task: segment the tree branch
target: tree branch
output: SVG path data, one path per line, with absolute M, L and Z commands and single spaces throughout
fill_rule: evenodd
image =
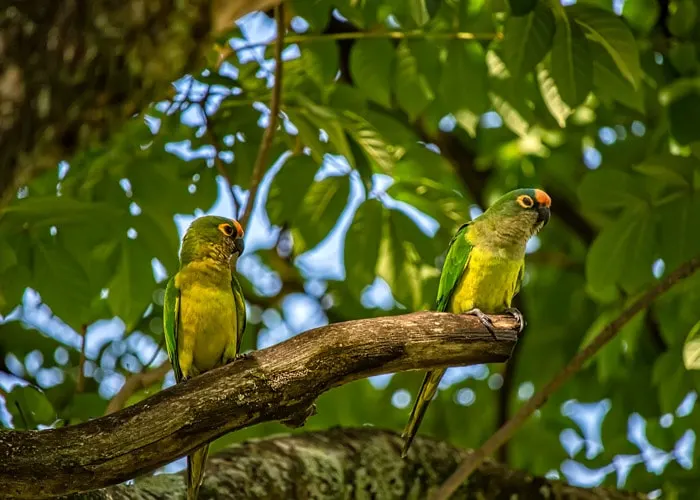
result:
M 105 416 L 111 414 L 123 408 L 131 396 L 140 390 L 148 387 L 162 380 L 171 368 L 170 361 L 166 360 L 160 365 L 152 370 L 139 373 L 129 376 L 120 390 L 110 401 L 105 412 Z
M 614 320 L 610 323 L 582 350 L 545 386 L 521 407 L 515 415 L 498 430 L 477 450 L 466 459 L 444 484 L 436 494 L 433 500 L 446 500 L 467 479 L 486 458 L 491 455 L 511 437 L 535 411 L 545 404 L 549 397 L 581 369 L 585 362 L 592 358 L 598 351 L 617 335 L 620 330 L 638 313 L 648 308 L 657 298 L 679 282 L 693 275 L 700 267 L 700 255 L 682 265 L 655 286 L 650 289 L 635 301 Z
M 275 6 L 275 16 L 277 32 L 274 57 L 275 63 L 273 87 L 272 91 L 268 124 L 264 132 L 253 169 L 248 199 L 243 214 L 240 219 L 240 223 L 245 229 L 251 215 L 260 183 L 264 174 L 268 154 L 272 144 L 277 127 L 281 98 L 283 71 L 283 63 L 281 55 L 284 43 L 285 30 L 283 4 Z
M 401 438 L 397 433 L 373 428 L 336 429 L 255 440 L 232 446 L 212 456 L 208 462 L 201 497 L 213 500 L 235 498 L 240 500 L 267 499 L 282 500 L 316 498 L 375 498 L 379 499 L 426 498 L 469 452 L 443 442 L 417 436 L 406 459 L 400 457 Z M 531 475 L 523 471 L 512 470 L 496 462 L 485 462 L 467 485 L 459 490 L 457 497 L 466 500 L 489 499 L 493 500 L 565 498 L 569 500 L 641 500 L 645 495 L 604 488 L 581 488 Z M 113 486 L 90 494 L 90 500 L 165 500 L 185 497 L 184 474 L 162 474 L 137 480 L 134 485 Z M 87 500 L 86 495 L 72 495 L 64 500 Z
M 510 315 L 492 316 L 500 341 L 490 340 L 490 335 L 476 317 L 432 312 L 420 312 L 405 315 L 344 322 L 313 329 L 272 347 L 243 356 L 234 362 L 173 386 L 119 412 L 73 426 L 39 431 L 0 431 L 0 455 L 3 459 L 0 476 L 4 494 L 20 498 L 32 498 L 90 490 L 121 482 L 159 467 L 228 432 L 265 421 L 294 419 L 303 414 L 320 394 L 332 388 L 359 379 L 384 373 L 506 361 L 516 342 L 515 321 Z

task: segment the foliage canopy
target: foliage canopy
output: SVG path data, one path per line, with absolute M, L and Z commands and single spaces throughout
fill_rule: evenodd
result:
M 691 0 L 673 0 L 671 10 L 652 0 L 619 2 L 592 0 L 563 6 L 556 2 L 504 0 L 291 0 L 281 107 L 282 118 L 249 234 L 246 254 L 237 262 L 251 317 L 242 348 L 262 347 L 320 323 L 432 308 L 444 250 L 456 227 L 512 188 L 541 187 L 553 197 L 552 222 L 529 246 L 525 284 L 517 301 L 529 324 L 512 363 L 451 370 L 420 429 L 458 445 L 477 446 L 629 302 L 662 275 L 700 251 L 700 131 L 694 122 L 700 110 L 697 8 Z M 0 343 L 0 370 L 4 381 L 23 381 L 5 394 L 5 404 L 15 429 L 74 423 L 102 414 L 124 378 L 156 360 L 162 361 L 162 299 L 167 277 L 177 270 L 177 251 L 183 224 L 205 210 L 233 216 L 248 188 L 270 96 L 271 70 L 270 19 L 255 13 L 228 35 L 233 51 L 212 52 L 207 71 L 176 83 L 178 96 L 145 109 L 104 144 L 95 145 L 31 181 L 0 214 Z M 564 474 L 570 481 L 589 485 L 600 481 L 645 491 L 663 488 L 667 496 L 697 490 L 695 430 L 700 428 L 700 413 L 694 406 L 699 385 L 700 276 L 673 289 L 634 321 L 532 419 L 508 446 L 508 463 L 538 473 Z M 352 383 L 322 397 L 307 429 L 369 424 L 401 430 L 423 374 L 403 373 L 388 378 Z M 221 439 L 216 446 L 280 430 L 278 425 L 261 425 Z M 131 397 L 132 403 L 161 388 L 158 384 Z M 82 343 L 87 360 L 84 380 L 79 374 Z

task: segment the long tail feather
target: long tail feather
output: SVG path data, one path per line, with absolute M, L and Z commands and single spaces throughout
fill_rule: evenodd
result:
M 415 402 L 407 424 L 402 435 L 403 445 L 401 455 L 403 459 L 406 456 L 409 448 L 415 436 L 427 409 L 438 388 L 439 383 L 445 372 L 445 369 L 427 372 Z
M 209 445 L 207 444 L 195 450 L 192 454 L 188 455 L 187 462 L 187 500 L 197 500 L 204 474 L 204 470 L 208 454 Z

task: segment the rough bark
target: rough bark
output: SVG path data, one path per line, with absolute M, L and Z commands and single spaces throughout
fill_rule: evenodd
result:
M 392 431 L 365 429 L 335 429 L 292 436 L 280 436 L 251 441 L 230 447 L 210 459 L 200 496 L 201 500 L 234 498 L 243 500 L 264 499 L 276 500 L 317 499 L 426 499 L 467 455 L 466 451 L 443 442 L 417 437 L 406 460 L 400 458 L 400 437 Z M 643 499 L 644 495 L 604 488 L 584 489 L 514 470 L 492 461 L 487 461 L 454 496 L 454 500 L 465 499 L 511 500 L 516 499 L 603 500 L 622 500 Z M 154 476 L 137 480 L 133 486 L 120 485 L 89 493 L 63 497 L 68 500 L 159 500 L 184 498 L 185 488 L 182 474 Z
M 69 160 L 73 154 L 103 141 L 115 130 L 151 102 L 166 98 L 171 83 L 190 71 L 203 66 L 203 53 L 209 48 L 211 36 L 231 28 L 235 20 L 250 12 L 275 5 L 280 0 L 111 0 L 27 0 L 0 7 L 0 208 L 9 202 L 20 187 L 39 171 L 55 168 L 60 160 Z
M 516 322 L 511 316 L 492 316 L 498 339 L 494 341 L 476 317 L 432 312 L 419 312 L 405 315 L 336 323 L 306 332 L 274 346 L 242 357 L 230 364 L 169 388 L 131 407 L 78 425 L 40 431 L 0 431 L 0 482 L 2 493 L 12 497 L 33 498 L 84 491 L 115 484 L 155 469 L 228 432 L 265 421 L 281 420 L 297 426 L 304 421 L 314 400 L 326 390 L 361 378 L 384 373 L 506 361 L 517 341 Z

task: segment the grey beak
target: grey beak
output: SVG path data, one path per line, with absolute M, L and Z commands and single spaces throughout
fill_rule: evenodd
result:
M 541 206 L 537 209 L 538 211 L 537 223 L 543 223 L 543 226 L 547 224 L 550 218 L 550 208 L 545 206 Z
M 234 240 L 234 245 L 236 250 L 239 255 L 243 253 L 244 249 L 244 242 L 243 238 L 239 237 Z

